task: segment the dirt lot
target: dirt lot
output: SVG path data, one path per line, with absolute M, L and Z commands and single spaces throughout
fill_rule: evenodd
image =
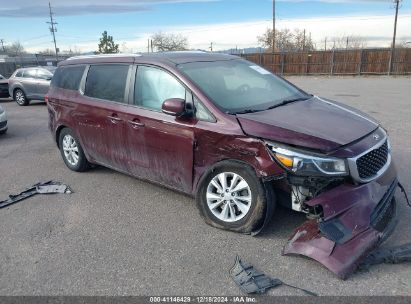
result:
M 71 195 L 38 196 L 0 210 L 0 295 L 238 295 L 240 291 L 228 276 L 228 269 L 232 266 L 236 253 L 266 273 L 290 283 L 324 295 L 411 295 L 411 264 L 374 266 L 370 271 L 356 274 L 346 281 L 339 280 L 330 272 L 314 261 L 299 257 L 281 257 L 280 252 L 293 228 L 304 221 L 304 216 L 285 209 L 278 209 L 268 229 L 259 238 L 218 230 L 207 225 L 201 219 L 191 198 L 104 168 L 97 168 L 82 174 L 71 172 L 65 166 L 47 128 L 48 115 L 44 103 L 36 103 L 28 107 L 20 107 L 13 102 L 0 100 L 9 117 L 9 133 L 0 137 L 0 200 L 37 182 L 51 179 L 64 181 L 76 191 Z M 293 77 L 289 79 L 310 92 L 355 106 L 379 119 L 390 133 L 396 162 L 401 180 L 411 194 L 411 78 L 313 78 Z M 401 194 L 397 192 L 401 222 L 386 246 L 411 241 L 411 209 L 407 207 Z M 269 295 L 297 295 L 301 292 L 285 287 L 270 290 Z

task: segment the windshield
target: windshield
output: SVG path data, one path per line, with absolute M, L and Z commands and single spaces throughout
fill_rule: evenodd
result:
M 181 64 L 178 66 L 197 86 L 223 110 L 228 113 L 233 113 L 258 111 L 262 111 L 284 103 L 309 98 L 310 96 L 277 76 L 255 64 L 244 60 L 228 60 L 226 61 L 204 62 L 197 62 Z

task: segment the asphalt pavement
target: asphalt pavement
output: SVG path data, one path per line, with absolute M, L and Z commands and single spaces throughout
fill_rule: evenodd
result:
M 74 194 L 39 195 L 0 210 L 0 295 L 240 295 L 240 291 L 230 278 L 228 272 L 237 254 L 263 272 L 291 284 L 305 288 L 322 295 L 411 295 L 411 264 L 395 265 L 379 265 L 358 273 L 343 281 L 316 262 L 307 258 L 281 256 L 281 250 L 292 230 L 305 220 L 304 215 L 281 208 L 277 209 L 270 225 L 261 236 L 255 237 L 219 230 L 206 225 L 201 218 L 192 198 L 102 167 L 95 168 L 85 173 L 75 173 L 66 168 L 47 127 L 48 119 L 47 108 L 43 102 L 33 102 L 29 107 L 21 107 L 3 98 L 0 103 L 6 109 L 9 119 L 8 134 L 0 137 L 0 200 L 37 182 L 53 179 L 71 185 Z M 289 79 L 311 93 L 346 103 L 362 110 L 377 118 L 389 131 L 400 178 L 411 195 L 411 78 L 365 77 L 358 78 L 290 77 Z M 406 206 L 403 196 L 397 191 L 400 222 L 394 234 L 383 246 L 390 246 L 411 241 L 411 209 Z M 299 291 L 285 287 L 269 290 L 269 295 L 304 295 Z

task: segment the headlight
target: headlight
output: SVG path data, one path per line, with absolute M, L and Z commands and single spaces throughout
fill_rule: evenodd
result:
M 274 144 L 270 143 L 268 145 L 275 159 L 284 167 L 288 170 L 298 175 L 309 176 L 322 176 L 326 175 L 339 176 L 344 176 L 348 175 L 348 168 L 345 160 L 343 159 L 328 157 L 323 157 L 316 155 L 312 155 L 299 152 L 283 147 L 279 147 Z

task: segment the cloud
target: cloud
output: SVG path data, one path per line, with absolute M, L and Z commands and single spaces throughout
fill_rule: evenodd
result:
M 55 0 L 51 2 L 54 13 L 59 16 L 87 15 L 96 14 L 110 14 L 134 12 L 145 11 L 151 9 L 152 5 L 168 3 L 202 2 L 214 2 L 219 0 L 135 0 L 120 0 L 116 1 L 108 0 Z M 0 17 L 19 18 L 43 18 L 48 16 L 49 12 L 48 2 L 44 0 L 15 0 L 13 1 L 6 1 L 1 5 L 0 12 Z M 66 4 L 70 2 L 70 6 Z
M 93 14 L 116 13 L 125 13 L 132 12 L 145 11 L 149 9 L 149 8 L 141 6 L 129 5 L 78 5 L 74 6 L 58 6 L 53 8 L 53 12 L 59 16 L 65 16 L 82 15 Z M 0 17 L 21 18 L 28 17 L 32 17 L 34 18 L 39 17 L 43 18 L 48 16 L 49 12 L 49 8 L 45 6 L 29 6 L 22 9 L 23 8 L 15 9 L 0 9 Z
M 147 51 L 147 39 L 155 32 L 162 30 L 163 32 L 180 34 L 187 37 L 191 48 L 208 50 L 212 41 L 214 50 L 226 50 L 224 49 L 254 47 L 258 45 L 257 36 L 261 35 L 266 29 L 272 26 L 271 20 L 255 20 L 247 22 L 182 26 L 163 27 L 161 28 L 151 27 L 144 30 L 131 28 L 127 29 L 128 36 L 136 38 L 122 39 L 114 35 L 114 40 L 122 46 L 124 42 L 128 51 L 143 52 Z M 278 28 L 301 29 L 306 29 L 307 33 L 311 35 L 318 48 L 323 48 L 325 39 L 327 36 L 327 48 L 331 47 L 334 37 L 340 37 L 352 35 L 362 37 L 366 40 L 369 47 L 387 47 L 391 44 L 393 25 L 392 15 L 371 16 L 365 15 L 361 16 L 322 17 L 312 18 L 304 18 L 282 19 L 277 23 Z M 58 37 L 60 49 L 68 49 L 75 46 L 83 51 L 95 50 L 99 38 L 83 37 L 83 42 L 72 40 L 62 37 Z M 411 14 L 403 14 L 398 23 L 398 41 L 411 41 Z M 30 48 L 30 43 L 23 45 L 30 51 L 42 50 L 35 48 Z
M 314 2 L 333 3 L 360 3 L 358 2 L 367 3 L 388 3 L 392 3 L 392 1 L 388 0 L 277 0 L 277 2 Z M 268 0 L 270 1 L 272 0 Z

